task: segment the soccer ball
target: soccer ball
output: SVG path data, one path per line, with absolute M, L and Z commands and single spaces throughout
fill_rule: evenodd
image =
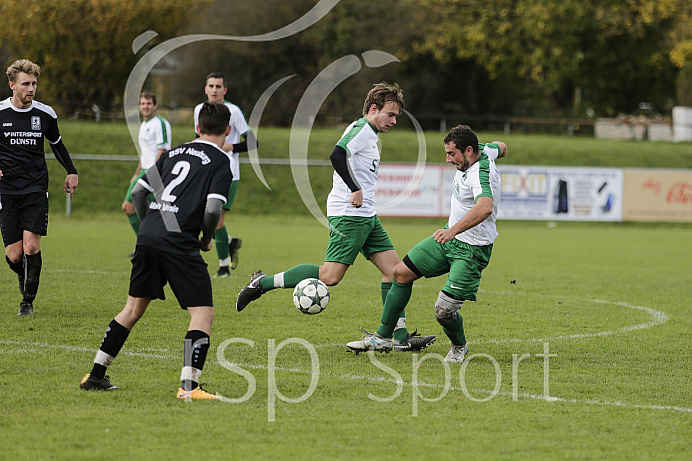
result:
M 296 285 L 293 295 L 293 302 L 300 312 L 307 314 L 317 314 L 321 312 L 326 308 L 330 298 L 328 287 L 321 281 L 315 278 L 309 278 L 303 280 Z

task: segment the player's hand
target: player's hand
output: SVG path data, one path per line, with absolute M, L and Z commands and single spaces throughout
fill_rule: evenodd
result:
M 200 250 L 206 252 L 210 251 L 212 248 L 213 244 L 213 240 L 211 239 L 209 239 L 206 243 L 203 238 L 201 241 L 200 239 Z
M 363 204 L 363 197 L 362 190 L 357 190 L 359 191 L 352 192 L 350 197 L 349 202 L 352 206 L 356 208 L 360 208 Z
M 0 181 L 2 179 L 3 175 L 2 170 L 0 170 Z
M 70 199 L 72 199 L 74 194 L 74 192 L 78 185 L 78 175 L 76 174 L 68 174 L 65 179 L 64 188 L 65 192 L 69 193 L 70 195 Z
M 441 244 L 447 243 L 452 240 L 455 236 L 454 232 L 449 229 L 439 229 L 433 233 L 433 237 L 435 241 Z

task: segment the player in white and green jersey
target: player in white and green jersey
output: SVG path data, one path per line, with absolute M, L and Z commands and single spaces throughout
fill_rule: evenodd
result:
M 138 141 L 140 149 L 140 159 L 127 191 L 122 207 L 136 235 L 139 233 L 140 221 L 135 211 L 131 194 L 133 188 L 137 182 L 155 163 L 163 152 L 171 149 L 171 125 L 166 119 L 157 114 L 157 99 L 155 94 L 145 92 L 140 95 L 139 110 L 143 118 L 138 135 Z
M 214 237 L 216 249 L 219 261 L 219 268 L 215 277 L 230 277 L 230 269 L 236 269 L 238 262 L 238 252 L 242 243 L 241 238 L 234 238 L 229 235 L 225 222 L 225 213 L 231 210 L 238 187 L 240 177 L 239 154 L 257 147 L 257 140 L 248 125 L 242 112 L 239 107 L 224 99 L 227 92 L 225 77 L 222 73 L 214 72 L 207 75 L 204 91 L 209 101 L 224 103 L 230 112 L 229 126 L 231 130 L 222 149 L 230 155 L 231 161 L 231 170 L 233 178 L 227 201 L 223 208 L 221 216 Z M 198 104 L 194 110 L 194 122 L 197 127 L 199 112 L 203 104 Z
M 318 278 L 330 287 L 338 284 L 360 253 L 374 264 L 382 274 L 380 288 L 383 304 L 392 285 L 393 269 L 400 260 L 391 241 L 376 215 L 374 203 L 380 156 L 378 145 L 378 133 L 385 133 L 396 124 L 396 118 L 404 108 L 403 93 L 397 85 L 381 83 L 374 86 L 367 95 L 363 109 L 363 117 L 349 125 L 336 145 L 330 157 L 334 169 L 332 189 L 327 200 L 327 214 L 330 226 L 330 237 L 324 265 L 302 264 L 269 277 L 260 271 L 252 275 L 251 280 L 239 293 L 236 303 L 237 310 L 242 311 L 248 303 L 259 298 L 263 293 L 278 288 L 293 288 L 301 281 L 307 278 Z M 423 349 L 435 342 L 435 336 L 423 336 L 408 333 L 405 323 L 405 314 L 401 312 L 394 335 L 396 342 L 395 349 L 401 351 L 415 351 Z
M 467 126 L 461 125 L 452 129 L 444 139 L 447 162 L 453 164 L 458 170 L 454 178 L 449 221 L 446 227 L 435 231 L 432 236 L 418 243 L 394 269 L 393 285 L 385 301 L 380 326 L 376 333 L 368 334 L 360 340 L 347 343 L 347 347 L 357 352 L 371 350 L 386 351 L 392 350 L 392 337 L 400 314 L 405 308 L 411 296 L 414 281 L 421 277 L 435 277 L 448 274 L 447 282 L 439 294 L 435 306 L 435 316 L 453 345 L 445 360 L 452 362 L 463 362 L 468 349 L 460 309 L 465 300 L 475 301 L 482 271 L 489 262 L 494 242 L 497 236 L 496 219 L 501 191 L 501 178 L 494 161 L 506 154 L 506 145 L 498 141 L 488 144 L 479 144 L 476 134 Z

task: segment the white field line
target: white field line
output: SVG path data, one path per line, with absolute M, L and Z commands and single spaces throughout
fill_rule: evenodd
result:
M 568 339 L 579 339 L 591 337 L 600 337 L 629 332 L 652 327 L 665 323 L 668 319 L 668 315 L 663 312 L 644 306 L 638 306 L 623 302 L 618 302 L 596 299 L 589 300 L 581 300 L 593 303 L 608 304 L 619 306 L 642 311 L 648 313 L 652 318 L 650 321 L 632 326 L 624 327 L 617 329 L 588 333 L 554 336 L 541 338 L 519 339 L 514 338 L 504 339 L 492 339 L 488 340 L 472 341 L 469 343 L 484 344 L 490 343 L 494 344 L 516 342 L 543 342 Z M 580 299 L 570 298 L 578 301 Z
M 543 400 L 549 402 L 558 402 L 640 409 L 674 411 L 688 413 L 692 413 L 692 408 L 669 405 L 652 405 L 634 404 L 618 401 L 609 401 L 590 399 L 563 398 L 550 396 L 548 400 L 542 395 L 522 393 L 516 396 L 524 399 Z M 16 341 L 8 341 L 0 340 L 0 345 L 19 346 L 23 348 L 10 351 L 6 349 L 0 350 L 0 354 L 7 353 L 37 353 L 47 349 L 57 349 L 69 352 L 81 352 L 95 354 L 97 349 L 65 345 L 57 345 L 37 342 L 31 343 Z M 403 384 L 407 386 L 412 386 L 412 384 L 403 380 L 399 381 L 391 378 L 358 375 L 349 373 L 345 374 L 321 371 L 320 374 L 336 379 L 382 383 Z M 182 357 L 174 354 L 166 354 L 167 350 L 159 350 L 155 353 L 128 351 L 121 351 L 120 355 L 126 355 L 147 358 L 182 361 Z M 231 365 L 246 369 L 264 370 L 269 368 L 265 365 L 235 363 L 231 362 Z M 299 373 L 308 375 L 312 374 L 312 370 L 305 370 L 297 368 L 273 367 L 278 371 Z M 420 387 L 444 389 L 442 384 L 419 382 Z M 466 389 L 467 392 L 491 394 L 493 392 L 483 389 Z M 511 392 L 497 392 L 496 395 L 514 397 Z M 450 386 L 449 391 L 463 391 L 462 387 Z M 211 360 L 207 362 L 218 364 L 218 362 Z
M 669 318 L 667 314 L 658 310 L 643 306 L 638 306 L 623 302 L 618 302 L 596 299 L 589 299 L 566 298 L 563 297 L 559 299 L 571 299 L 576 301 L 603 304 L 609 304 L 645 312 L 651 316 L 651 320 L 637 325 L 623 327 L 615 329 L 595 332 L 543 337 L 539 338 L 504 338 L 469 341 L 469 344 L 489 344 L 545 342 L 564 340 L 589 338 L 590 337 L 600 337 L 635 331 L 656 326 L 665 323 Z M 325 347 L 343 347 L 343 345 L 333 344 L 317 345 L 316 348 Z M 524 293 L 512 293 L 515 294 L 526 294 Z

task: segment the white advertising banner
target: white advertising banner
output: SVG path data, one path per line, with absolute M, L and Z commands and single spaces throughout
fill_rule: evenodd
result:
M 622 221 L 623 189 L 623 170 L 616 168 L 552 167 L 497 165 L 502 177 L 502 195 L 497 219 L 595 221 Z
M 623 214 L 623 170 L 614 168 L 552 167 L 498 165 L 503 183 L 498 219 L 536 220 L 621 221 Z M 415 173 L 416 165 L 396 164 L 380 164 L 376 194 L 376 209 L 379 216 L 418 217 L 445 217 L 449 216 L 452 179 L 457 170 L 450 165 L 428 165 L 419 173 Z
M 441 217 L 449 214 L 449 203 L 445 203 L 446 183 L 450 183 L 455 169 L 449 178 L 444 178 L 444 168 L 440 165 L 426 165 L 419 174 L 415 172 L 417 166 L 406 164 L 380 164 L 379 168 L 375 199 L 376 210 L 379 216 L 416 217 Z

